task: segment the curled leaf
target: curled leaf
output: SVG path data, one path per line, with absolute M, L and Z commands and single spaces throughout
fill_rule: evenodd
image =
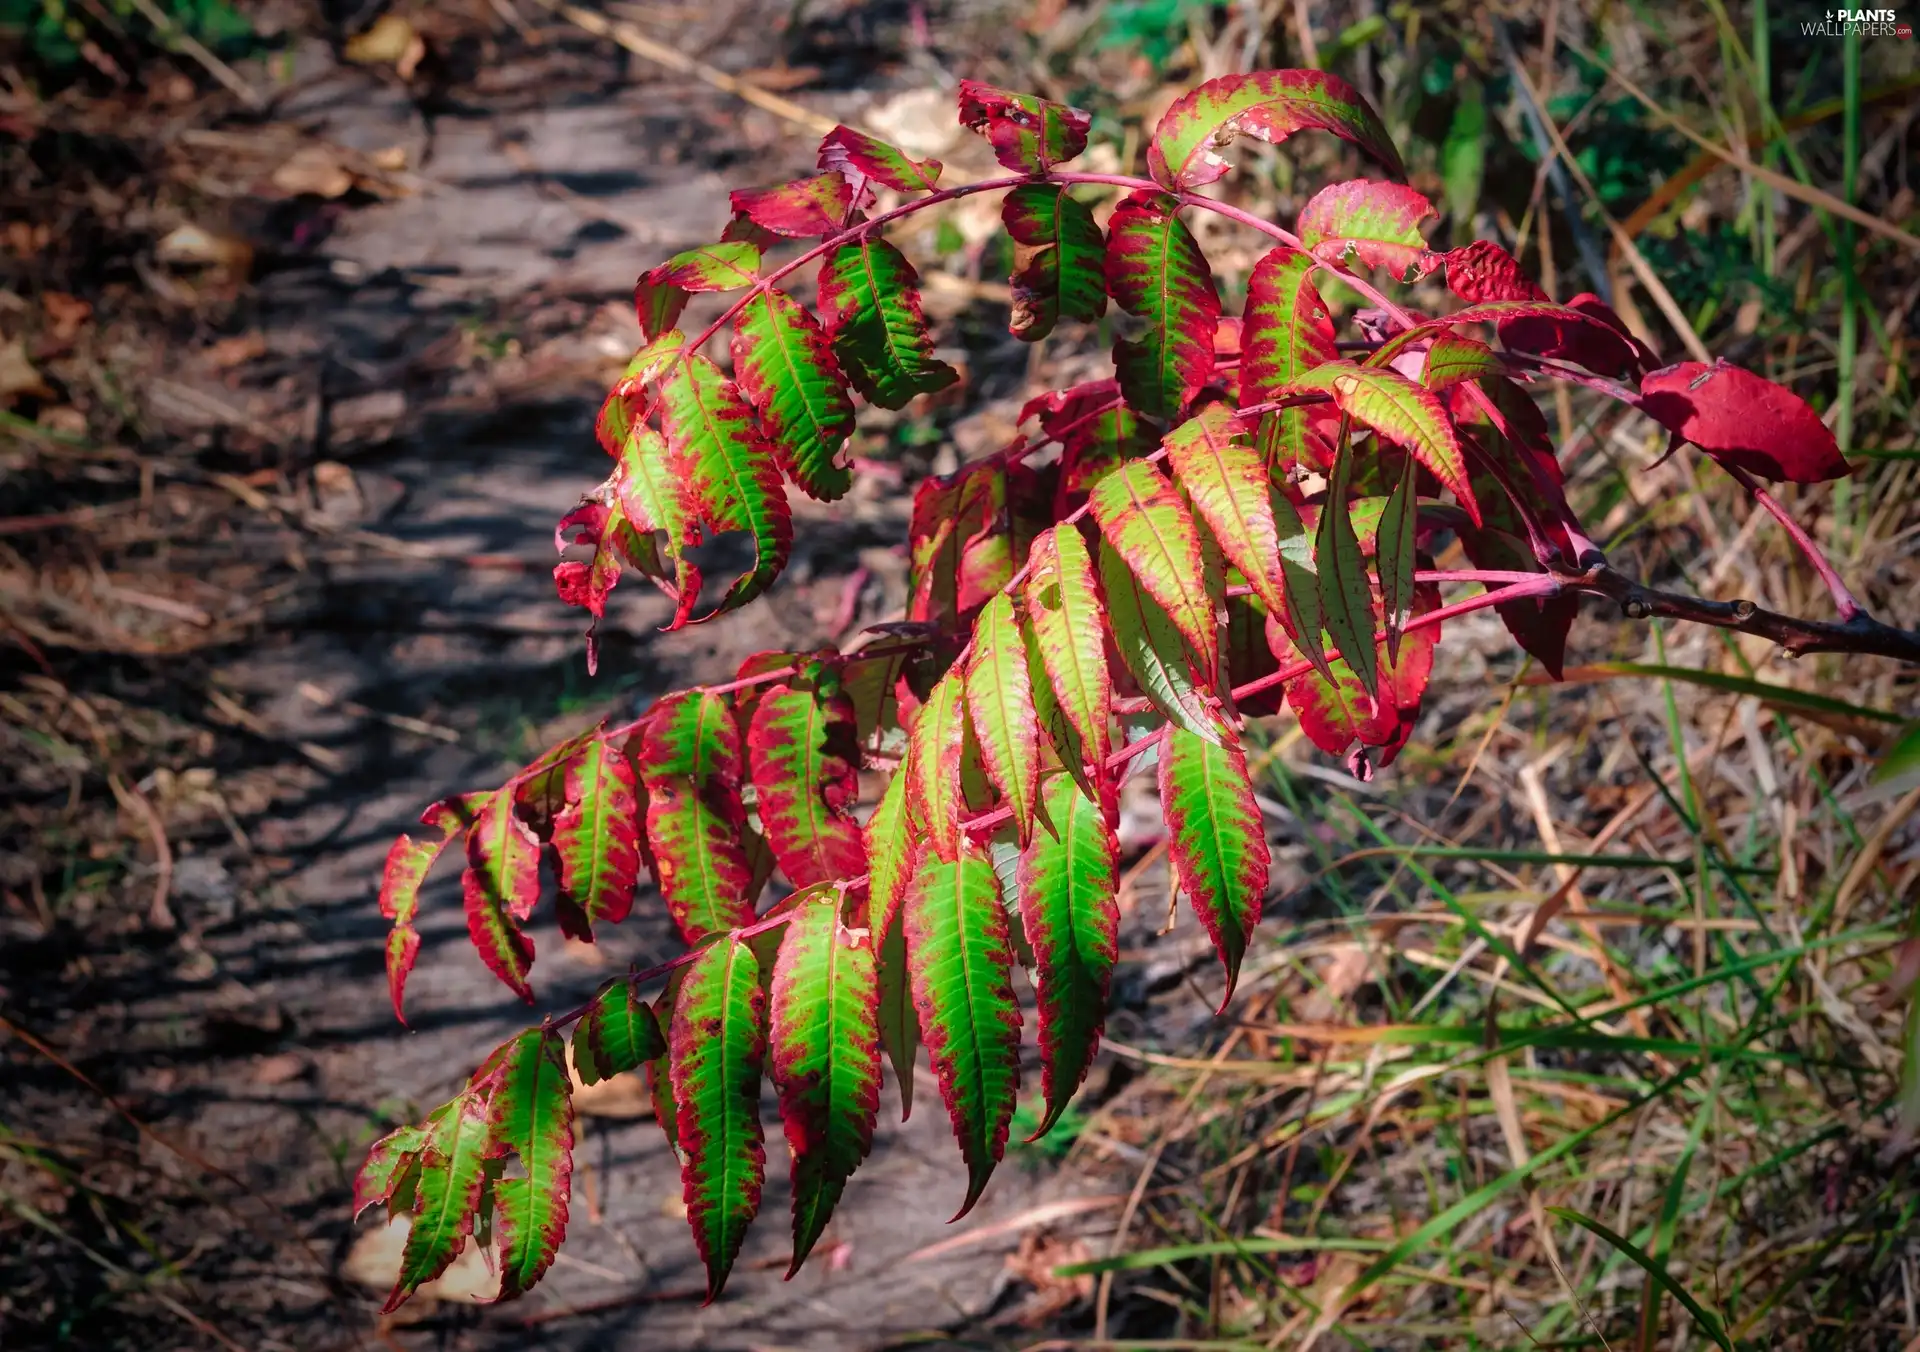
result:
M 958 90 L 959 118 L 964 126 L 988 139 L 1001 166 L 1020 172 L 1038 174 L 1080 154 L 1085 148 L 1092 117 L 1083 111 L 1029 95 L 1006 91 L 978 81 L 962 80 Z
M 1241 133 L 1277 145 L 1299 130 L 1325 130 L 1360 147 L 1398 179 L 1406 177 L 1402 160 L 1379 117 L 1356 90 L 1342 78 L 1319 70 L 1269 70 L 1210 79 L 1176 100 L 1158 122 L 1148 148 L 1148 170 L 1156 182 L 1171 190 L 1191 188 L 1220 179 L 1230 166 L 1219 151 Z
M 826 171 L 839 173 L 855 183 L 864 178 L 903 192 L 932 191 L 937 185 L 942 169 L 941 161 L 934 159 L 915 161 L 897 148 L 865 133 L 842 125 L 834 128 L 820 143 L 817 166 Z

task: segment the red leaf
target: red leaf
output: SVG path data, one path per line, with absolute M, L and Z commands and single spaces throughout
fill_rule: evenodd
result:
M 1086 112 L 1030 95 L 1006 91 L 978 81 L 962 80 L 958 92 L 960 122 L 992 143 L 998 162 L 1006 168 L 1025 173 L 1043 173 L 1056 164 L 1073 158 L 1084 151 L 1092 118 Z
M 938 159 L 912 160 L 898 148 L 842 124 L 826 135 L 819 148 L 818 167 L 823 170 L 842 173 L 850 180 L 867 178 L 903 192 L 932 191 L 937 185 L 943 166 Z
M 1614 311 L 1592 293 L 1584 293 L 1571 300 L 1566 308 L 1583 318 L 1576 320 L 1569 317 L 1515 319 L 1496 326 L 1502 342 L 1511 350 L 1571 362 L 1602 375 L 1617 377 L 1642 370 L 1641 349 Z
M 1547 293 L 1524 273 L 1519 263 L 1502 247 L 1490 241 L 1479 241 L 1439 256 L 1445 265 L 1447 284 L 1454 294 L 1471 304 L 1493 301 L 1524 300 L 1548 301 Z
M 729 195 L 734 211 L 759 226 L 780 235 L 805 238 L 833 234 L 846 227 L 857 204 L 850 182 L 839 173 L 828 173 L 764 189 L 734 191 Z
M 1717 461 L 1770 480 L 1812 483 L 1846 476 L 1850 471 L 1832 432 L 1806 402 L 1786 388 L 1722 360 L 1711 367 L 1697 362 L 1681 363 L 1650 374 L 1641 383 L 1640 409 L 1684 441 L 1695 445 Z
M 1365 180 L 1332 184 L 1318 192 L 1301 211 L 1297 223 L 1302 244 L 1321 261 L 1345 267 L 1350 257 L 1369 267 L 1385 267 L 1400 280 L 1412 280 L 1428 250 L 1419 223 L 1438 214 L 1424 195 L 1405 185 Z

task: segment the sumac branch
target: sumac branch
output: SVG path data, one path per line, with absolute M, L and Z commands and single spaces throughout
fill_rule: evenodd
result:
M 634 724 L 596 729 L 556 747 L 498 787 L 436 802 L 391 850 L 380 895 L 395 1014 L 418 951 L 418 892 L 440 852 L 462 839 L 465 919 L 482 961 L 528 1003 L 543 858 L 552 858 L 561 931 L 585 939 L 625 916 L 645 870 L 689 947 L 496 1049 L 453 1100 L 372 1148 L 354 1202 L 413 1217 L 393 1307 L 475 1241 L 495 1248 L 504 1298 L 525 1291 L 550 1265 L 567 1226 L 571 1128 L 568 1064 L 584 1084 L 644 1067 L 679 1159 L 692 1234 L 717 1296 L 757 1210 L 767 1161 L 758 1107 L 763 1074 L 775 1085 L 793 1177 L 794 1269 L 801 1265 L 873 1139 L 885 1051 L 907 1096 L 917 1044 L 925 1044 L 966 1169 L 959 1213 L 978 1200 L 1005 1148 L 1018 1090 L 1022 1015 L 1008 975 L 1017 950 L 1033 957 L 1044 1132 L 1059 1118 L 1096 1055 L 1116 952 L 1117 789 L 1128 773 L 1154 766 L 1176 880 L 1217 948 L 1229 996 L 1266 894 L 1269 857 L 1241 740 L 1245 720 L 1291 708 L 1311 742 L 1363 775 L 1392 762 L 1412 733 L 1447 620 L 1492 606 L 1519 645 L 1558 675 L 1578 597 L 1765 636 L 1791 650 L 1875 653 L 1920 661 L 1920 637 L 1875 622 L 1759 479 L 1808 483 L 1848 472 L 1824 422 L 1795 393 L 1728 364 L 1663 367 L 1596 296 L 1556 304 L 1494 243 L 1434 253 L 1421 233 L 1434 209 L 1404 182 L 1356 178 L 1314 194 L 1293 231 L 1192 191 L 1227 172 L 1221 151 L 1238 133 L 1277 143 L 1309 129 L 1344 138 L 1398 180 L 1402 161 L 1375 112 L 1335 75 L 1273 70 L 1209 81 L 1173 104 L 1150 140 L 1150 180 L 1061 169 L 1087 145 L 1087 115 L 1035 97 L 963 83 L 959 119 L 988 140 L 1007 177 L 940 189 L 941 169 L 845 127 L 825 138 L 814 177 L 737 193 L 723 238 L 648 270 L 634 291 L 644 344 L 607 398 L 597 425 L 611 473 L 560 525 L 556 542 L 592 551 L 555 568 L 560 598 L 601 620 L 608 592 L 630 571 L 661 588 L 677 629 L 751 602 L 774 584 L 791 551 L 790 488 L 830 501 L 852 485 L 843 455 L 859 401 L 897 409 L 958 379 L 935 354 L 912 265 L 884 236 L 891 222 L 966 195 L 1001 193 L 1013 254 L 1011 334 L 1025 340 L 1124 311 L 1110 378 L 1032 397 L 1012 445 L 914 493 L 907 615 L 861 650 L 756 654 L 731 682 L 667 694 Z M 1569 379 L 1628 403 L 1722 465 L 1791 535 L 1832 593 L 1840 618 L 1824 622 L 1656 590 L 1614 569 L 1579 526 L 1530 384 Z M 1212 211 L 1268 237 L 1239 316 L 1225 316 L 1209 262 L 1186 221 Z M 691 551 L 720 531 L 751 536 L 753 565 L 714 601 Z M 1368 279 L 1377 267 L 1401 284 L 1438 275 L 1461 306 L 1434 316 L 1407 310 Z M 691 338 L 675 327 L 691 292 L 737 293 L 718 320 Z M 1370 299 L 1343 338 L 1319 288 L 1332 280 Z M 782 284 L 817 263 L 817 314 Z M 876 805 L 858 803 L 861 767 L 892 772 Z M 1430 555 L 1451 540 L 1473 566 L 1439 571 Z M 727 331 L 731 373 L 704 350 Z M 1119 190 L 1103 229 L 1091 207 Z M 905 199 L 875 214 L 879 189 Z

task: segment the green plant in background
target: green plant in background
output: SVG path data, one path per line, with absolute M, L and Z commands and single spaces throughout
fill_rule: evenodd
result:
M 256 38 L 252 22 L 228 0 L 102 0 L 94 4 L 78 4 L 63 0 L 0 0 L 0 35 L 23 36 L 31 63 L 58 77 L 70 74 L 87 61 L 87 45 L 171 50 L 179 33 L 222 56 L 236 56 L 248 50 Z M 169 32 L 152 20 L 157 13 L 173 31 Z

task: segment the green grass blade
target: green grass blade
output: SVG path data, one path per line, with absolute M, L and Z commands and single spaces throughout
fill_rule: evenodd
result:
M 1699 1304 L 1693 1295 L 1647 1253 L 1601 1223 L 1568 1208 L 1547 1207 L 1549 1214 L 1579 1225 L 1588 1230 L 1647 1273 L 1650 1278 L 1685 1307 L 1698 1325 L 1724 1352 L 1734 1352 L 1733 1344 L 1728 1339 L 1719 1320 Z

